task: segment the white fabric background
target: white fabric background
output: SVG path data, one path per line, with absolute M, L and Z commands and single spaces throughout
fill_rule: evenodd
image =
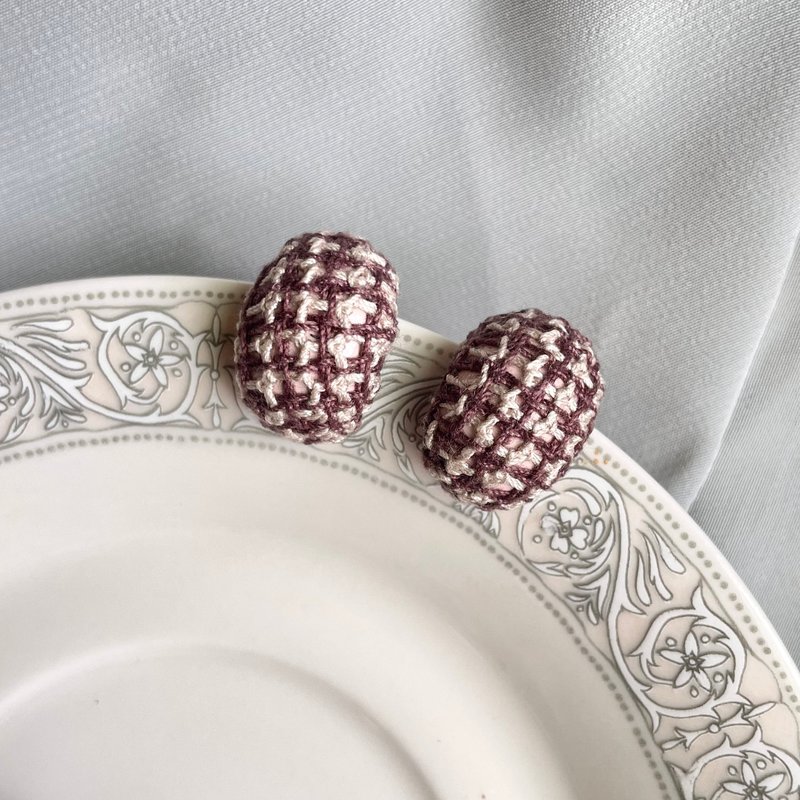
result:
M 343 228 L 366 236 L 391 258 L 401 276 L 401 315 L 457 339 L 488 314 L 532 305 L 565 315 L 595 340 L 609 387 L 598 425 L 685 504 L 742 574 L 797 658 L 800 654 L 798 491 L 800 416 L 800 266 L 788 270 L 800 222 L 800 16 L 795 3 L 772 0 L 583 2 L 298 0 L 145 0 L 111 3 L 70 0 L 10 0 L 0 5 L 0 290 L 54 280 L 127 273 L 187 273 L 250 279 L 287 237 L 307 229 Z

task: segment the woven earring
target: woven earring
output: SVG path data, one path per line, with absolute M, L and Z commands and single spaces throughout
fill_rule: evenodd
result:
M 234 353 L 236 379 L 243 402 L 256 414 L 262 425 L 293 440 L 305 443 L 340 441 L 360 426 L 363 413 L 380 387 L 380 371 L 397 333 L 397 276 L 389 262 L 364 239 L 342 233 L 307 233 L 286 242 L 275 260 L 262 270 L 244 301 L 239 318 Z
M 548 487 L 566 471 L 592 431 L 604 384 L 590 341 L 561 318 L 532 310 L 489 317 L 474 330 L 457 350 L 434 398 L 426 422 L 422 448 L 426 466 L 436 475 L 444 489 L 458 499 L 486 509 L 507 508 L 526 501 Z

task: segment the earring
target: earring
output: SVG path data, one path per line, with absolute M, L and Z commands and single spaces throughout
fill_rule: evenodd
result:
M 548 487 L 566 471 L 592 431 L 604 384 L 590 341 L 561 318 L 533 310 L 490 317 L 473 330 L 457 350 L 429 409 L 422 449 L 426 466 L 436 475 L 444 489 L 457 498 L 485 509 L 508 508 L 526 501 Z
M 344 233 L 307 233 L 285 243 L 277 258 L 263 269 L 243 302 L 234 345 L 235 375 L 241 398 L 265 427 L 301 443 L 336 442 L 358 429 L 364 412 L 380 387 L 380 371 L 397 333 L 397 276 L 389 262 L 364 239 Z

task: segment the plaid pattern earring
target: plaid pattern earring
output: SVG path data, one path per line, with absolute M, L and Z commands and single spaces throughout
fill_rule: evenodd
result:
M 343 233 L 307 233 L 286 242 L 276 259 L 263 269 L 243 302 L 234 347 L 235 371 L 240 396 L 265 427 L 301 443 L 337 442 L 359 428 L 364 411 L 380 388 L 380 371 L 397 333 L 397 277 L 390 263 L 364 239 Z
M 532 310 L 494 316 L 481 323 L 458 349 L 435 396 L 426 421 L 422 448 L 426 466 L 436 475 L 444 489 L 459 499 L 486 509 L 507 508 L 526 501 L 550 485 L 566 471 L 592 431 L 604 384 L 590 341 L 561 318 Z

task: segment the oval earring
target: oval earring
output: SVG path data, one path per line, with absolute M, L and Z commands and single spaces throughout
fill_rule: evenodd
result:
M 435 396 L 426 420 L 422 449 L 426 467 L 436 475 L 444 489 L 457 498 L 486 509 L 508 508 L 526 501 L 550 485 L 566 471 L 592 431 L 604 384 L 591 342 L 565 320 L 534 309 L 490 317 L 473 330 L 457 350 Z
M 344 233 L 307 233 L 286 242 L 274 261 L 264 267 L 246 297 L 240 313 L 234 350 L 236 380 L 242 400 L 255 414 L 263 426 L 296 441 L 307 443 L 340 441 L 360 426 L 363 414 L 380 387 L 380 371 L 397 333 L 397 276 L 389 262 L 364 239 Z

